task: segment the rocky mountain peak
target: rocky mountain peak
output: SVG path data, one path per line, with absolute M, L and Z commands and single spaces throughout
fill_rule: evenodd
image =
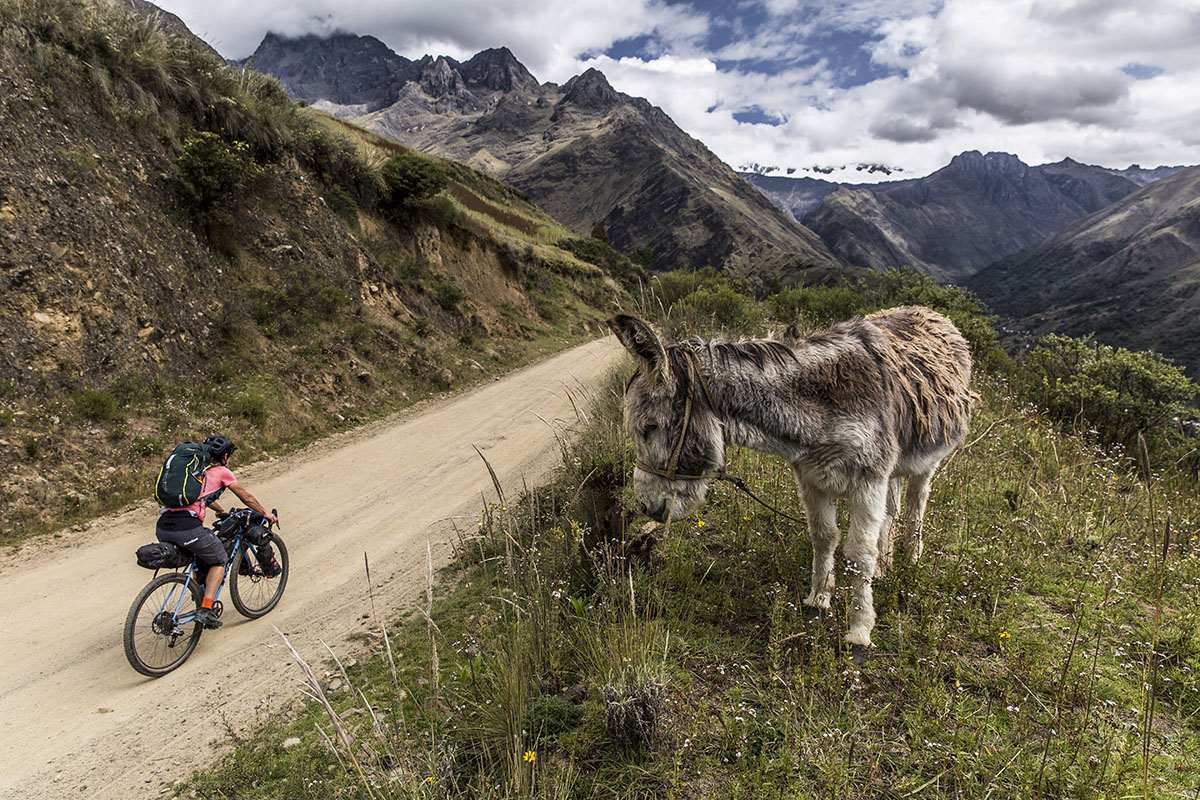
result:
M 445 57 L 438 57 L 434 62 L 423 68 L 419 78 L 420 87 L 431 97 L 438 98 L 460 94 L 466 90 L 462 78 Z
M 521 64 L 507 47 L 486 49 L 462 64 L 459 71 L 467 85 L 478 85 L 494 91 L 532 91 L 537 89 L 539 84 L 532 74 Z
M 383 42 L 373 37 L 337 32 L 328 36 L 306 35 L 295 39 L 269 31 L 252 56 L 243 63 L 257 70 L 275 76 L 292 95 L 312 102 L 323 99 L 339 104 L 366 104 L 374 109 L 394 101 L 396 88 L 403 83 L 413 63 L 395 53 Z
M 1022 175 L 1028 170 L 1028 166 L 1013 154 L 999 152 L 990 152 L 985 155 L 976 150 L 970 150 L 955 156 L 944 170 L 949 173 L 982 173 Z
M 599 111 L 604 111 L 622 102 L 622 97 L 609 83 L 603 73 L 594 68 L 590 68 L 583 73 L 570 79 L 563 87 L 563 96 L 559 102 L 561 104 L 569 103 L 582 108 Z

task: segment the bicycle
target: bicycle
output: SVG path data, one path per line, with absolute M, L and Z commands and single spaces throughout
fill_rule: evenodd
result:
M 193 652 L 204 629 L 197 617 L 204 594 L 204 578 L 209 567 L 180 547 L 172 554 L 168 548 L 164 563 L 157 567 L 155 576 L 137 595 L 127 615 L 123 632 L 124 651 L 129 662 L 137 672 L 150 677 L 160 677 L 181 666 Z M 219 599 L 227 581 L 231 603 L 239 613 L 250 619 L 262 617 L 277 605 L 287 584 L 289 569 L 288 551 L 282 540 L 263 516 L 249 509 L 234 509 L 212 529 L 226 546 L 225 572 L 212 606 L 219 618 L 224 607 Z M 251 550 L 270 546 L 277 560 L 278 572 L 271 576 Z M 158 568 L 172 568 L 176 570 L 159 576 Z

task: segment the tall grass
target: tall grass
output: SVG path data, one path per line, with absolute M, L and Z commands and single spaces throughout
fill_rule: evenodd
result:
M 856 667 L 841 650 L 851 582 L 842 575 L 830 622 L 814 627 L 800 613 L 812 551 L 805 532 L 721 484 L 696 516 L 668 527 L 648 524 L 629 510 L 631 451 L 620 427 L 621 374 L 579 405 L 579 423 L 560 432 L 563 464 L 554 482 L 520 492 L 499 485 L 476 530 L 462 537 L 457 552 L 458 586 L 397 632 L 403 654 L 398 684 L 378 665 L 364 669 L 361 694 L 375 708 L 389 703 L 428 727 L 407 737 L 408 766 L 371 790 L 400 796 L 527 797 L 1191 797 L 1200 783 L 1200 614 L 1194 601 L 1200 582 L 1200 501 L 1189 477 L 1062 429 L 1013 396 L 1003 380 L 984 377 L 972 435 L 934 480 L 921 563 L 902 561 L 876 587 L 878 649 L 866 665 Z M 802 515 L 786 466 L 770 456 L 734 449 L 728 466 L 758 494 L 789 514 Z M 361 782 L 339 765 L 342 791 L 367 796 Z M 431 681 L 430 621 L 436 626 L 438 681 Z M 255 757 L 247 744 L 233 760 Z

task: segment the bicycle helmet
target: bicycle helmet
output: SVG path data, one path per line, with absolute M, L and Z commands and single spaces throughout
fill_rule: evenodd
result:
M 231 453 L 237 449 L 236 445 L 231 441 L 225 437 L 219 435 L 215 435 L 207 438 L 204 443 L 209 448 L 210 454 L 213 460 L 218 460 L 227 454 Z

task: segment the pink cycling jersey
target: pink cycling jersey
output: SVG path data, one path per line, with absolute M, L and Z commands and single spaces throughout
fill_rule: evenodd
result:
M 228 468 L 223 466 L 212 466 L 205 472 L 202 492 L 202 496 L 226 487 L 236 482 L 236 478 Z M 172 511 L 186 511 L 196 516 L 203 524 L 208 504 L 198 501 L 186 507 L 166 509 Z

